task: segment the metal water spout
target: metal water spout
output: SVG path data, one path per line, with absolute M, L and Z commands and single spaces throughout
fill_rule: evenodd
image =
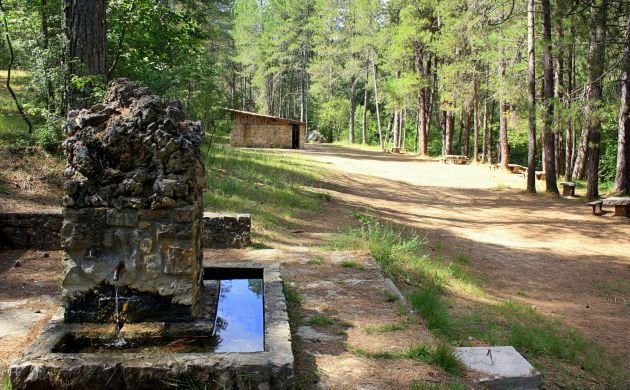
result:
M 121 261 L 116 265 L 113 276 L 113 280 L 115 281 L 119 281 L 121 273 L 122 273 L 125 268 L 125 266 L 124 262 Z

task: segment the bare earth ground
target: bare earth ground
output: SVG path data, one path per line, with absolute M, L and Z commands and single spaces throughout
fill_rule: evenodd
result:
M 332 201 L 319 217 L 302 227 L 304 244 L 318 243 L 321 232 L 337 230 L 339 218 L 347 214 L 342 210 L 367 209 L 377 215 L 427 235 L 428 242 L 455 256 L 462 254 L 471 260 L 471 268 L 481 273 L 486 289 L 493 297 L 523 301 L 577 329 L 590 339 L 596 340 L 622 359 L 629 370 L 630 330 L 630 218 L 613 217 L 609 208 L 604 216 L 594 216 L 583 199 L 557 199 L 541 194 L 534 196 L 524 193 L 525 184 L 522 176 L 489 170 L 488 166 L 466 165 L 448 165 L 407 155 L 394 156 L 372 151 L 319 145 L 308 147 L 303 153 L 328 164 L 335 174 L 330 176 Z M 544 192 L 544 181 L 537 182 L 539 192 Z

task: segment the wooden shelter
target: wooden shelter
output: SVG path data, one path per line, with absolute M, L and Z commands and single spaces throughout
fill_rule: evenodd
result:
M 304 147 L 305 131 L 305 123 L 299 121 L 267 115 L 244 111 L 229 109 L 227 110 L 232 113 L 233 127 L 230 133 L 230 146 L 239 147 L 281 148 L 292 149 L 300 149 Z

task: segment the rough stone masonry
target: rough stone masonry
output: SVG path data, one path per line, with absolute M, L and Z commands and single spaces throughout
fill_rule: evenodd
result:
M 181 103 L 164 101 L 159 96 L 151 95 L 147 89 L 126 79 L 116 79 L 110 83 L 102 104 L 70 113 L 63 129 L 68 137 L 63 146 L 69 163 L 64 171 L 63 225 L 60 234 L 64 257 L 63 298 L 66 322 L 106 322 L 114 320 L 114 287 L 118 286 L 121 320 L 125 322 L 156 321 L 186 321 L 196 314 L 203 276 L 201 243 L 202 194 L 205 183 L 205 172 L 200 153 L 200 145 L 203 135 L 199 123 L 186 120 Z

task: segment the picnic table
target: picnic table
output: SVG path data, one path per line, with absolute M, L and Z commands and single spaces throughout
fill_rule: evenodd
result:
M 615 210 L 614 215 L 617 216 L 630 216 L 630 196 L 619 196 L 615 197 L 611 197 L 602 199 L 603 205 L 614 206 Z
M 444 156 L 443 156 L 442 160 L 444 163 L 461 165 L 468 164 L 469 160 L 468 156 L 462 155 L 446 155 Z

